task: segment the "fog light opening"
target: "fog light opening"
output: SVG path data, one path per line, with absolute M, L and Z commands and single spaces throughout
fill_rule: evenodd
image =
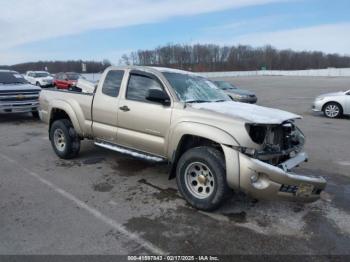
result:
M 259 174 L 257 173 L 253 173 L 255 174 L 251 175 L 250 180 L 251 178 L 251 183 L 256 183 L 259 179 Z

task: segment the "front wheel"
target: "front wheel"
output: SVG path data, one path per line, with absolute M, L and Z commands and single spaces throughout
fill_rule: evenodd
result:
M 327 104 L 326 104 L 323 111 L 325 116 L 329 118 L 337 118 L 341 116 L 342 114 L 342 110 L 341 106 L 337 103 L 332 102 Z
M 50 133 L 49 134 L 52 146 L 56 154 L 61 158 L 65 159 L 69 159 L 73 158 L 77 156 L 80 150 L 80 139 L 71 123 L 68 119 L 61 119 L 55 121 L 52 125 L 50 129 Z
M 216 149 L 209 147 L 205 147 L 204 146 L 190 149 L 182 155 L 177 165 L 177 170 L 176 179 L 179 190 L 188 203 L 194 207 L 201 210 L 210 211 L 219 207 L 228 194 L 229 190 L 226 180 L 226 171 L 224 157 L 222 153 Z

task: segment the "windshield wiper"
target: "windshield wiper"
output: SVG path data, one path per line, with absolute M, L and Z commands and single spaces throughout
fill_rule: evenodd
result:
M 208 103 L 213 101 L 201 100 L 188 100 L 184 102 L 187 103 Z
M 213 102 L 225 102 L 229 100 L 220 99 L 222 100 L 220 100 L 210 101 Z

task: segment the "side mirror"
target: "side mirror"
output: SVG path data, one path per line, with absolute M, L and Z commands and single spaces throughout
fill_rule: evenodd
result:
M 164 105 L 170 105 L 170 99 L 168 95 L 162 90 L 154 89 L 149 89 L 146 96 L 146 99 L 150 101 L 160 103 Z

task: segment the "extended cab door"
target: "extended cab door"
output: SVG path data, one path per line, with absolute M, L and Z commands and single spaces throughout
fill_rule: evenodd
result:
M 92 128 L 95 139 L 101 139 L 106 141 L 115 143 L 117 136 L 117 123 L 118 103 L 118 99 L 120 87 L 122 83 L 124 75 L 124 70 L 114 70 L 112 69 L 106 73 L 105 78 L 101 80 L 95 94 L 93 103 L 92 108 L 92 115 L 93 123 Z
M 169 95 L 166 89 L 158 78 L 152 74 L 135 70 L 130 72 L 124 96 L 119 100 L 118 123 L 118 144 L 144 152 L 160 156 L 166 156 L 166 143 L 165 139 L 168 133 L 170 125 L 172 108 L 171 105 L 164 105 L 159 103 L 148 101 L 146 97 L 148 90 L 153 89 L 163 90 Z

